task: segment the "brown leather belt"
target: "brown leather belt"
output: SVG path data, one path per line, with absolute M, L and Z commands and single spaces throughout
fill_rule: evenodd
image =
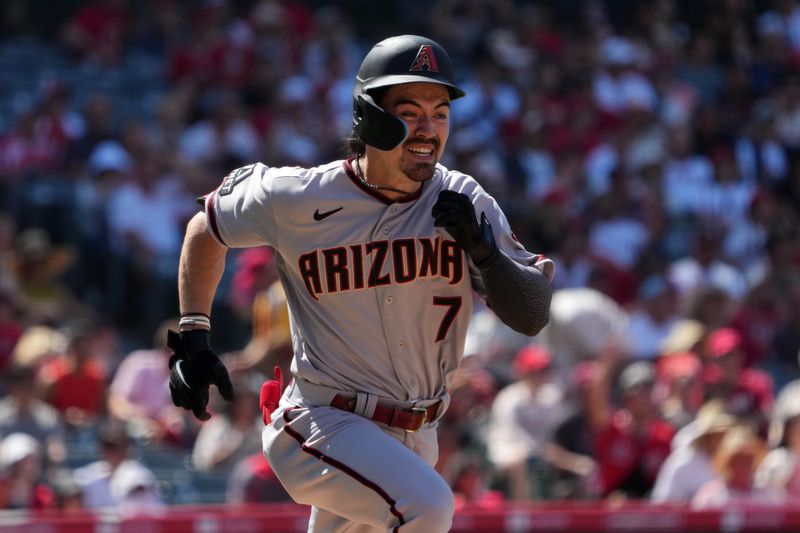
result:
M 381 403 L 377 403 L 371 419 L 376 422 L 384 424 L 390 427 L 394 427 L 402 429 L 409 432 L 414 432 L 418 431 L 426 424 L 435 420 L 438 415 L 441 404 L 441 400 L 432 405 L 424 408 L 420 407 L 405 408 Z M 351 412 L 355 410 L 356 399 L 337 394 L 332 400 L 330 404 L 332 407 Z

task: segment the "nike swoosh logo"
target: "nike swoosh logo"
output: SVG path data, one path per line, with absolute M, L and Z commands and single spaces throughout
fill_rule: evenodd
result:
M 313 215 L 314 220 L 319 221 L 320 221 L 334 214 L 343 209 L 343 207 L 340 207 L 327 212 L 321 213 L 317 210 L 316 209 Z

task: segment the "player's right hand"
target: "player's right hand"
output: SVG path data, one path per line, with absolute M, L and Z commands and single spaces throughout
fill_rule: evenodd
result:
M 209 399 L 209 385 L 216 385 L 222 397 L 228 401 L 233 401 L 234 397 L 233 387 L 227 371 L 224 365 L 210 347 L 208 331 L 202 329 L 179 332 L 168 331 L 167 346 L 172 352 L 168 365 L 170 370 L 169 388 L 174 405 L 191 411 L 200 420 L 208 420 L 211 416 L 206 409 Z

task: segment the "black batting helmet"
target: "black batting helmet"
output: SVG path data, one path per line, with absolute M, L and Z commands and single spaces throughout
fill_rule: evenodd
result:
M 461 97 L 466 94 L 454 84 L 452 62 L 443 47 L 431 39 L 414 35 L 403 35 L 388 38 L 374 45 L 365 57 L 358 71 L 353 92 L 353 125 L 356 136 L 366 143 L 383 150 L 390 150 L 402 143 L 407 134 L 405 122 L 385 112 L 372 98 L 371 91 L 399 84 L 417 82 L 431 82 L 447 86 L 452 100 Z

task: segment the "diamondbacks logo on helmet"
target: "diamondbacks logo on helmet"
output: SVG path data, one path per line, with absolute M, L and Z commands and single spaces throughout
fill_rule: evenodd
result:
M 430 72 L 439 72 L 438 64 L 436 58 L 432 45 L 421 45 L 419 50 L 409 70 L 411 72 L 426 70 Z

